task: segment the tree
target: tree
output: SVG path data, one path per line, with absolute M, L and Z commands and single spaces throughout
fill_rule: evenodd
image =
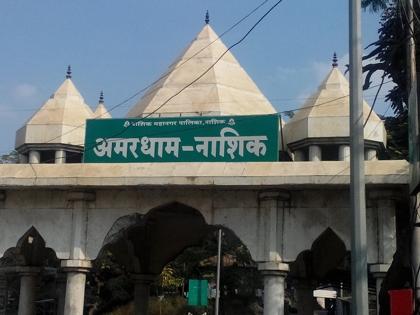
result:
M 13 150 L 7 154 L 4 154 L 0 156 L 0 164 L 13 164 L 18 163 L 18 152 L 14 150 Z
M 388 101 L 396 116 L 395 118 L 389 117 L 385 117 L 385 123 L 388 133 L 389 144 L 388 148 L 391 158 L 408 158 L 408 143 L 407 139 L 408 135 L 407 131 L 408 127 L 407 121 L 408 117 L 407 68 L 406 47 L 408 32 L 407 14 L 404 2 L 391 0 L 364 0 L 362 3 L 365 8 L 374 11 L 382 11 L 382 15 L 378 32 L 379 38 L 365 49 L 369 52 L 362 59 L 370 61 L 362 68 L 366 75 L 364 86 L 365 89 L 371 86 L 371 78 L 375 73 L 380 72 L 384 78 L 392 80 L 396 85 L 386 94 L 385 100 Z M 418 16 L 420 16 L 419 2 L 414 2 L 415 22 L 415 31 L 419 26 L 419 21 Z M 415 42 L 420 44 L 420 35 L 414 31 Z M 420 47 L 416 44 L 417 51 L 420 51 Z M 420 69 L 417 61 L 417 73 Z
M 405 10 L 401 7 L 400 2 L 393 2 L 388 4 L 386 8 L 383 12 L 378 33 L 380 38 L 375 42 L 371 44 L 366 48 L 372 50 L 362 58 L 371 62 L 363 67 L 363 71 L 366 72 L 366 76 L 364 88 L 368 88 L 372 84 L 370 80 L 373 74 L 379 71 L 382 72 L 384 77 L 392 79 L 396 86 L 389 91 L 386 96 L 386 101 L 390 102 L 392 108 L 397 116 L 404 118 L 408 115 L 407 104 L 407 96 L 406 55 L 405 51 L 406 35 L 406 21 L 403 17 Z
M 364 8 L 368 8 L 373 11 L 376 12 L 382 10 L 386 8 L 389 1 L 385 0 L 362 0 L 362 7 Z

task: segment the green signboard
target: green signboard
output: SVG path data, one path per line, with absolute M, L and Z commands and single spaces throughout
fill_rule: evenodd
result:
M 85 144 L 84 163 L 121 163 L 144 162 L 235 162 L 258 161 L 278 161 L 278 131 L 279 117 L 275 115 L 241 116 L 191 117 L 121 119 L 96 119 L 87 121 Z
M 188 301 L 188 305 L 195 306 L 207 306 L 208 304 L 208 281 L 204 280 L 190 279 L 189 282 Z

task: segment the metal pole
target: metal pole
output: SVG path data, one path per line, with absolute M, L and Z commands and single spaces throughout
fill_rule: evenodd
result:
M 219 313 L 220 290 L 220 278 L 221 258 L 221 245 L 222 235 L 222 231 L 220 228 L 218 231 L 218 247 L 217 264 L 217 268 L 216 287 L 216 291 L 215 310 L 215 315 L 218 315 Z
M 362 47 L 361 24 L 361 0 L 350 0 L 350 16 L 349 20 L 350 40 L 349 44 L 350 48 L 350 140 L 351 144 L 350 159 L 350 192 L 352 219 L 351 261 L 352 273 L 352 315 L 368 315 L 369 308 L 368 303 L 367 259 L 366 215 L 365 194 L 364 165 L 364 146 L 363 117 L 362 76 Z
M 416 70 L 416 51 L 414 35 L 413 34 L 415 26 L 414 21 L 413 0 L 406 0 L 407 24 L 406 31 L 407 39 L 407 85 L 408 89 L 409 141 L 409 150 L 410 170 L 411 178 L 410 189 L 413 189 L 417 185 L 418 171 L 417 167 L 418 159 L 418 134 L 419 130 L 418 119 L 419 114 L 418 109 L 417 79 Z M 418 306 L 420 295 L 420 291 L 418 285 L 418 269 L 420 265 L 420 228 L 414 228 L 412 242 L 412 263 L 415 271 L 413 280 L 415 291 L 415 297 L 416 307 Z M 417 214 L 418 200 L 417 197 L 415 202 L 412 207 L 414 223 L 419 223 L 419 218 Z

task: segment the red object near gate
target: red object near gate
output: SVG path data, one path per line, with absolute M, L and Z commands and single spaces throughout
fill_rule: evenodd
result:
M 396 290 L 390 290 L 388 291 L 390 298 L 390 314 L 393 315 L 412 315 L 413 313 L 413 293 L 412 289 L 400 289 Z

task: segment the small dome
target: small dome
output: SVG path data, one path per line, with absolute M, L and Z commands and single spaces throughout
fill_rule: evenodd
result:
M 16 138 L 15 147 L 18 149 L 25 145 L 29 145 L 62 144 L 82 147 L 84 142 L 85 133 L 85 129 L 84 125 L 87 119 L 93 118 L 93 114 L 89 106 L 85 103 L 83 98 L 73 83 L 69 75 L 53 95 L 44 104 L 16 133 Z
M 207 23 L 196 38 L 185 51 L 170 67 L 164 77 L 157 82 L 146 92 L 142 98 L 129 112 L 127 117 L 140 117 L 157 112 L 152 116 L 209 115 L 238 115 L 271 114 L 277 112 L 231 53 L 227 52 L 216 65 L 212 66 L 227 48 Z M 159 107 L 176 93 L 192 82 L 209 68 L 211 68 L 203 77 L 166 103 L 163 107 Z
M 350 114 L 349 107 L 349 83 L 342 73 L 337 67 L 333 67 L 332 69 L 318 89 L 318 91 L 311 96 L 303 106 L 285 125 L 284 131 L 286 142 L 289 146 L 308 139 L 319 139 L 319 141 L 335 138 L 349 138 L 349 118 Z M 386 133 L 383 121 L 378 116 L 373 110 L 372 113 L 364 129 L 364 139 L 386 145 Z M 365 121 L 368 116 L 371 108 L 364 100 L 363 102 L 363 112 Z
M 98 119 L 105 119 L 112 118 L 111 114 L 108 112 L 104 104 L 103 103 L 99 103 L 97 107 L 94 112 L 93 117 L 93 118 Z
M 93 117 L 96 119 L 105 119 L 112 118 L 111 115 L 106 108 L 104 102 L 104 96 L 103 91 L 101 91 L 98 104 L 93 114 Z

